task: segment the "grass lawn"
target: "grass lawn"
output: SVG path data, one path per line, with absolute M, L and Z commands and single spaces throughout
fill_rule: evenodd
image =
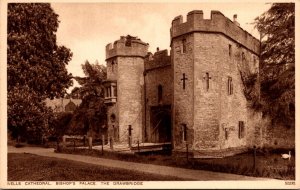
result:
M 163 176 L 139 172 L 131 171 L 100 166 L 62 159 L 39 156 L 31 154 L 26 154 L 8 153 L 8 181 L 86 181 L 84 180 L 93 181 L 160 181 L 165 181 L 184 180 L 179 178 L 170 176 Z
M 286 160 L 282 159 L 280 153 L 278 152 L 258 151 L 256 158 L 256 167 L 254 171 L 253 166 L 253 155 L 251 152 L 233 156 L 223 158 L 213 159 L 191 159 L 188 161 L 184 158 L 176 157 L 168 155 L 129 155 L 121 154 L 110 152 L 104 152 L 103 156 L 100 151 L 96 150 L 80 149 L 67 148 L 62 151 L 65 153 L 87 155 L 106 158 L 113 159 L 135 162 L 163 165 L 192 169 L 196 169 L 213 171 L 220 172 L 237 174 L 251 176 L 272 178 L 288 180 L 295 180 L 295 158 L 293 153 L 291 160 Z

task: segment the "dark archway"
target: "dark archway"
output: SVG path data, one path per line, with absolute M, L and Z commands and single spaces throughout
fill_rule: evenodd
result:
M 151 142 L 160 143 L 167 142 L 171 142 L 171 130 L 172 132 L 171 125 L 171 111 L 170 106 L 156 106 L 151 108 L 150 121 L 151 124 L 150 129 L 150 140 Z

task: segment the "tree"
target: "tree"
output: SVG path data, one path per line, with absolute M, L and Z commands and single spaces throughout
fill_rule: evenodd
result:
M 63 135 L 65 135 L 68 130 L 70 126 L 70 122 L 73 116 L 73 114 L 69 112 L 59 112 L 61 113 L 57 113 L 49 122 L 49 125 L 51 125 L 51 133 L 50 131 L 51 137 L 55 139 L 57 143 L 57 147 L 56 150 L 59 151 L 60 151 L 60 149 L 59 142 L 60 142 Z
M 71 124 L 73 133 L 75 132 L 79 134 L 85 134 L 89 131 L 93 131 L 100 132 L 100 127 L 106 124 L 106 107 L 104 103 L 104 93 L 103 82 L 106 78 L 106 66 L 101 65 L 97 62 L 94 64 L 90 64 L 87 60 L 84 65 L 82 63 L 82 68 L 86 76 L 87 77 L 74 77 L 78 82 L 82 86 L 73 89 L 71 95 L 78 97 L 78 93 L 82 99 L 82 102 L 80 106 L 75 112 L 72 121 L 73 124 Z
M 295 125 L 295 3 L 274 3 L 269 10 L 258 17 L 255 20 L 256 27 L 260 33 L 262 38 L 261 57 L 261 101 L 264 114 L 269 115 L 274 125 L 276 123 L 291 127 Z
M 72 83 L 72 75 L 67 73 L 66 66 L 71 59 L 72 55 L 71 51 L 67 48 L 63 46 L 58 46 L 56 40 L 56 33 L 59 23 L 57 15 L 48 3 L 8 3 L 8 10 L 7 59 L 7 72 L 8 76 L 7 81 L 8 87 L 8 129 L 16 136 L 22 134 L 25 136 L 38 137 L 47 131 L 47 122 L 52 116 L 51 110 L 45 107 L 44 99 L 48 98 L 61 97 L 65 94 L 66 90 Z

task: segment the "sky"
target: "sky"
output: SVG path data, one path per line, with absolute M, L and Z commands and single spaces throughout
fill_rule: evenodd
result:
M 225 3 L 50 3 L 54 10 L 59 16 L 60 23 L 57 33 L 57 43 L 70 48 L 73 53 L 73 57 L 67 67 L 68 71 L 75 76 L 85 76 L 80 66 L 87 60 L 91 63 L 99 62 L 99 64 L 105 64 L 105 46 L 117 40 L 122 36 L 130 35 L 139 37 L 143 41 L 149 44 L 149 51 L 154 52 L 158 46 L 160 50 L 165 49 L 170 50 L 170 29 L 172 20 L 178 15 L 182 15 L 185 23 L 187 13 L 193 10 L 203 10 L 205 19 L 210 19 L 210 10 L 217 10 L 221 12 L 227 17 L 232 20 L 234 14 L 238 15 L 237 19 L 241 27 L 257 38 L 259 38 L 259 35 L 253 24 L 255 18 L 269 9 L 271 5 L 263 3 L 230 3 Z M 79 86 L 75 81 L 74 86 Z

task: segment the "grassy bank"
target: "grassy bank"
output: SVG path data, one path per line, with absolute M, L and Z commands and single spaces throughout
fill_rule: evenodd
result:
M 251 152 L 233 156 L 229 157 L 214 159 L 189 159 L 187 162 L 186 158 L 176 157 L 169 155 L 134 155 L 122 154 L 111 152 L 104 152 L 104 154 L 97 150 L 93 150 L 73 148 L 67 148 L 62 150 L 63 153 L 76 154 L 86 155 L 105 158 L 127 161 L 171 166 L 192 169 L 197 169 L 236 174 L 259 177 L 276 178 L 276 179 L 293 180 L 295 179 L 295 159 L 294 154 L 290 160 L 283 160 L 281 157 L 280 152 L 260 151 L 257 152 L 255 168 L 254 169 L 253 155 Z
M 139 172 L 112 168 L 108 167 L 104 167 L 95 165 L 61 159 L 45 157 L 29 154 L 22 154 L 8 153 L 8 180 L 11 181 L 171 181 L 175 180 L 180 181 L 184 179 L 182 179 L 170 176 L 163 176 Z

